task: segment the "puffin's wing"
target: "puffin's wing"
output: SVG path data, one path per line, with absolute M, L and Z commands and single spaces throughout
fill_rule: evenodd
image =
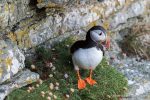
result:
M 82 48 L 86 45 L 85 44 L 83 40 L 79 41 L 78 41 L 73 44 L 70 49 L 70 53 L 72 54 L 77 50 L 80 48 Z

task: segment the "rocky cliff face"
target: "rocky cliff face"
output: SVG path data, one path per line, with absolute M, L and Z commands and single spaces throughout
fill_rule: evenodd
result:
M 60 41 L 71 35 L 83 34 L 91 27 L 95 25 L 102 25 L 111 33 L 112 41 L 115 41 L 114 44 L 117 44 L 117 46 L 112 47 L 112 51 L 121 52 L 120 46 L 119 46 L 116 41 L 122 41 L 126 33 L 127 36 L 129 34 L 124 31 L 123 30 L 139 24 L 139 23 L 143 23 L 149 25 L 150 4 L 149 0 L 0 0 L 0 24 L 1 22 L 0 29 L 0 45 L 8 44 L 5 48 L 0 46 L 0 57 L 1 55 L 0 62 L 0 84 L 14 75 L 20 70 L 21 70 L 24 65 L 24 54 L 31 53 L 35 46 L 44 45 L 49 48 L 56 42 Z M 146 37 L 141 37 L 142 40 L 147 39 L 149 44 L 150 39 Z M 117 53 L 113 52 L 111 52 L 114 53 L 107 56 L 109 56 Z M 3 62 L 7 60 L 8 63 Z
M 94 1 L 86 0 L 57 0 L 59 1 L 51 0 L 25 0 L 27 1 L 21 0 L 11 0 L 7 1 L 1 1 L 0 18 L 1 24 L 2 22 L 0 29 L 2 34 L 6 35 L 21 48 L 24 49 L 28 49 L 38 45 L 46 41 L 51 41 L 60 37 L 61 36 L 63 37 L 68 34 L 73 33 L 75 34 L 81 32 L 78 30 L 87 29 L 92 26 L 98 24 L 100 24 L 104 26 L 108 29 L 113 30 L 119 27 L 120 24 L 122 25 L 132 18 L 135 17 L 142 15 L 147 12 L 147 6 L 148 8 L 147 0 L 140 1 L 140 0 L 136 1 L 132 0 L 133 1 L 123 0 L 106 0 L 99 2 L 101 1 L 93 0 Z
M 1 40 L 0 39 L 0 43 L 1 47 L 0 45 L 1 51 L 0 58 L 1 62 L 0 60 L 0 67 L 1 65 L 0 70 L 1 70 L 0 77 L 1 77 L 0 79 L 0 83 L 1 83 L 7 80 L 8 79 L 9 79 L 14 75 L 20 70 L 24 67 L 24 62 L 25 58 L 23 54 L 20 51 L 17 46 L 12 43 L 10 42 L 12 41 L 5 40 L 7 41 Z

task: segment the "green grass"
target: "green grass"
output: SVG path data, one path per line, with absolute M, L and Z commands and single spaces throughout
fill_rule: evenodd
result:
M 26 64 L 28 68 L 32 64 L 36 64 L 36 68 L 37 69 L 31 70 L 39 73 L 41 77 L 44 81 L 38 88 L 36 88 L 30 93 L 27 92 L 28 86 L 15 90 L 7 96 L 6 100 L 47 100 L 47 98 L 46 98 L 48 94 L 43 98 L 40 94 L 41 94 L 41 91 L 50 91 L 57 96 L 57 100 L 118 100 L 118 98 L 114 95 L 124 95 L 125 91 L 124 88 L 128 87 L 127 86 L 127 81 L 126 81 L 124 76 L 121 74 L 114 68 L 107 64 L 105 57 L 99 66 L 98 65 L 95 71 L 94 69 L 94 73 L 93 77 L 96 81 L 97 79 L 97 84 L 93 86 L 91 86 L 87 84 L 86 88 L 82 90 L 78 90 L 77 87 L 77 80 L 76 73 L 73 68 L 73 66 L 71 60 L 71 56 L 69 52 L 69 50 L 70 46 L 68 47 L 67 45 L 71 45 L 74 41 L 75 40 L 69 38 L 63 42 L 56 45 L 54 50 L 45 49 L 41 47 L 36 49 L 36 55 L 35 60 L 28 59 L 27 63 Z M 59 90 L 50 90 L 49 87 L 49 83 L 53 83 L 55 84 L 56 82 L 60 83 L 59 88 Z M 48 61 L 52 62 L 56 69 L 57 70 L 53 71 L 49 68 L 45 67 L 45 62 L 49 62 Z M 86 78 L 89 74 L 89 70 L 81 70 L 81 72 L 82 78 Z M 66 73 L 67 73 L 69 77 L 65 80 L 64 75 Z M 48 77 L 49 73 L 55 75 L 51 78 Z M 71 96 L 68 98 L 66 98 L 65 94 L 69 94 Z M 70 88 L 72 88 L 76 91 L 72 92 L 70 92 Z M 29 85 L 30 86 L 34 86 L 38 83 L 34 83 Z M 53 100 L 53 98 L 51 95 L 52 99 Z

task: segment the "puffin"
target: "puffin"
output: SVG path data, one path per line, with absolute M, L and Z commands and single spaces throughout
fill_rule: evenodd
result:
M 99 64 L 101 62 L 104 55 L 104 48 L 109 48 L 110 46 L 110 41 L 109 36 L 107 36 L 106 30 L 101 26 L 94 26 L 88 30 L 86 35 L 86 39 L 85 40 L 81 40 L 77 41 L 71 46 L 70 51 L 72 58 L 73 65 L 75 70 L 76 70 L 78 78 L 78 89 L 84 89 L 86 86 L 86 82 L 91 85 L 93 85 L 97 83 L 96 80 L 92 79 L 92 75 L 93 71 Z M 89 75 L 85 80 L 81 78 L 79 70 L 81 69 L 79 68 L 90 70 L 90 74 Z

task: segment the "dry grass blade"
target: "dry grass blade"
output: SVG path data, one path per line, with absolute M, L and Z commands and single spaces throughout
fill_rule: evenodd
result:
M 126 49 L 123 48 L 123 50 L 125 53 L 126 51 L 128 55 L 138 55 L 142 58 L 145 59 L 150 60 L 150 53 L 147 52 L 149 52 L 150 42 L 150 32 L 149 34 L 150 30 L 150 25 L 141 23 L 138 23 L 129 29 L 131 29 L 131 31 L 127 37 L 127 39 L 126 37 L 123 41 L 123 45 L 126 45 Z

